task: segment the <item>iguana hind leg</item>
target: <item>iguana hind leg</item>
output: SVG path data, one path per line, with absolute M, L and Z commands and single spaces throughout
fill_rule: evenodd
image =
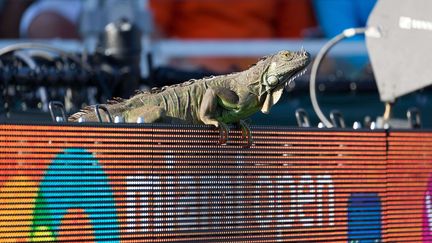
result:
M 143 120 L 144 118 L 144 123 L 153 123 L 161 120 L 165 117 L 165 113 L 166 113 L 164 109 L 158 106 L 141 106 L 143 107 L 139 107 L 129 110 L 125 115 L 124 113 L 125 119 L 125 121 L 131 123 L 136 123 L 140 116 Z

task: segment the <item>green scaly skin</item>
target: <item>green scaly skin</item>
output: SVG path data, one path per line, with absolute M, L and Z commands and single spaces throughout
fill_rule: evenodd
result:
M 228 123 L 237 123 L 260 110 L 264 113 L 268 113 L 270 109 L 279 99 L 286 84 L 307 67 L 310 61 L 310 55 L 303 50 L 298 52 L 282 51 L 276 54 L 262 58 L 258 63 L 247 70 L 233 74 L 209 77 L 198 80 L 193 80 L 177 85 L 169 86 L 147 92 L 138 93 L 127 100 L 118 99 L 114 100 L 105 105 L 112 117 L 117 116 L 124 117 L 125 122 L 136 122 L 139 117 L 143 118 L 145 123 L 159 122 L 164 123 L 197 124 L 212 125 L 216 127 L 224 127 Z M 93 105 L 69 117 L 69 121 L 76 122 L 81 116 L 85 122 L 99 122 Z

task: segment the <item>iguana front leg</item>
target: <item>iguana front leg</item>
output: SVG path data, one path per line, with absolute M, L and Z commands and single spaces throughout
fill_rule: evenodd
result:
M 221 108 L 226 109 L 232 109 L 236 108 L 238 103 L 239 99 L 238 95 L 233 91 L 223 87 L 215 87 L 213 88 L 208 88 L 205 93 L 201 102 L 199 112 L 199 116 L 202 122 L 207 125 L 212 125 L 220 129 L 221 135 L 220 144 L 226 143 L 229 129 L 227 125 L 217 119 L 223 114 Z

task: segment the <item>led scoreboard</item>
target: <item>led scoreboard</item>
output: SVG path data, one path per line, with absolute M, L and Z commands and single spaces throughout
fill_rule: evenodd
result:
M 1 124 L 0 129 L 0 242 L 249 242 L 432 242 L 432 133 L 425 131 L 362 131 L 319 129 L 299 129 L 276 127 L 253 127 L 254 145 L 245 150 L 239 131 L 232 130 L 228 145 L 217 145 L 218 133 L 205 127 L 197 126 L 130 125 L 93 125 L 89 124 L 57 125 Z

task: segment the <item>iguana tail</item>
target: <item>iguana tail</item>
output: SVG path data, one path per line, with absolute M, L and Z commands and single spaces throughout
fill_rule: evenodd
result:
M 99 119 L 96 111 L 97 107 L 96 105 L 93 105 L 85 107 L 84 108 L 70 116 L 68 119 L 69 122 L 78 122 L 81 120 L 87 122 L 99 122 Z M 101 107 L 107 110 L 112 119 L 116 116 L 123 116 L 123 112 L 126 110 L 125 101 L 124 99 L 120 98 L 115 98 L 113 99 L 108 101 L 107 104 L 101 105 L 98 106 Z M 103 121 L 107 121 L 110 119 L 106 119 L 108 114 L 102 109 L 99 109 L 99 113 Z

